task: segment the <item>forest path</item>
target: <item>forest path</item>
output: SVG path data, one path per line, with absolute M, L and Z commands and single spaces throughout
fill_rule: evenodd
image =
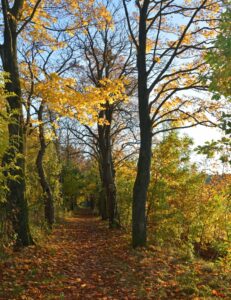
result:
M 140 279 L 136 271 L 134 258 L 131 254 L 132 250 L 128 245 L 129 243 L 123 235 L 122 231 L 118 230 L 109 230 L 106 223 L 93 216 L 84 212 L 73 217 L 67 218 L 60 224 L 56 226 L 46 245 L 29 247 L 19 252 L 15 253 L 13 258 L 3 264 L 2 276 L 0 270 L 0 284 L 3 279 L 2 292 L 0 286 L 0 299 L 93 299 L 147 299 L 141 295 L 137 296 L 137 289 L 139 289 Z
M 230 299 L 231 293 L 227 279 L 226 296 L 224 292 L 224 276 L 229 276 L 223 269 L 222 280 L 216 270 L 203 271 L 201 263 L 180 260 L 168 253 L 168 249 L 159 249 L 151 246 L 147 249 L 132 250 L 128 236 L 121 230 L 109 230 L 106 223 L 86 212 L 67 218 L 55 227 L 53 232 L 44 245 L 31 246 L 12 254 L 0 264 L 0 300 L 11 300 L 15 299 L 34 300 L 40 299 L 49 300 L 53 299 L 76 300 L 92 299 L 112 300 L 184 299 Z M 215 283 L 218 285 L 216 290 L 212 287 Z

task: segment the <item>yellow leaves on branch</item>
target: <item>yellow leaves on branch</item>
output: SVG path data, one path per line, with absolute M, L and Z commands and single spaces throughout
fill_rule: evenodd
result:
M 36 9 L 34 14 L 34 9 L 38 0 L 25 0 L 21 16 L 20 15 L 19 24 L 29 20 L 32 15 L 34 16 L 27 25 L 25 30 L 22 33 L 24 41 L 28 41 L 34 40 L 43 42 L 45 45 L 50 46 L 53 51 L 64 46 L 57 42 L 57 39 L 53 32 L 54 24 L 57 24 L 56 27 L 62 30 L 65 26 L 65 31 L 69 33 L 70 36 L 74 35 L 76 30 L 84 29 L 85 27 L 93 25 L 98 27 L 99 30 L 103 29 L 107 26 L 113 28 L 113 22 L 111 14 L 103 4 L 99 5 L 96 5 L 95 0 L 79 0 L 75 1 L 69 0 L 49 0 L 41 1 Z
M 219 19 L 219 16 L 222 10 L 222 5 L 223 7 L 222 0 L 220 3 L 219 1 L 207 0 L 205 5 L 206 7 L 206 9 L 200 10 L 196 17 L 195 16 L 195 20 L 209 20 L 207 21 L 211 26 L 211 20 L 213 25 L 214 25 L 213 20 L 218 19 Z M 198 4 L 199 6 L 200 4 L 201 6 L 202 0 L 200 0 Z
M 161 60 L 160 57 L 154 57 L 154 61 L 158 63 L 160 63 Z
M 101 118 L 98 118 L 99 111 L 105 110 L 107 105 L 111 105 L 116 102 L 121 101 L 127 101 L 126 86 L 128 84 L 128 80 L 124 78 L 111 80 L 107 78 L 102 79 L 99 83 L 99 87 L 91 86 L 86 88 L 81 92 L 77 90 L 77 84 L 73 78 L 63 78 L 54 72 L 45 80 L 35 85 L 35 95 L 40 98 L 55 111 L 61 115 L 76 118 L 82 123 L 92 125 L 96 123 L 108 125 L 106 121 Z
M 49 6 L 49 1 L 41 1 L 36 10 L 34 14 L 34 9 L 36 5 L 37 1 L 38 0 L 25 0 L 24 3 L 22 13 L 19 22 L 23 24 L 26 21 L 33 15 L 33 16 L 32 20 L 28 23 L 25 29 L 22 33 L 24 41 L 29 41 L 32 39 L 38 41 L 43 41 L 47 43 L 51 43 L 55 42 L 55 40 L 53 36 L 47 31 L 46 27 L 52 27 L 54 23 L 57 23 L 57 19 L 52 13 L 50 10 L 46 9 L 46 6 Z
M 112 80 L 107 78 L 103 78 L 99 83 L 99 87 L 91 86 L 85 89 L 80 95 L 79 101 L 76 105 L 75 108 L 78 113 L 78 118 L 80 122 L 85 123 L 92 125 L 97 122 L 101 125 L 104 124 L 109 125 L 106 120 L 98 117 L 99 112 L 106 109 L 106 107 L 120 101 L 126 101 L 128 98 L 126 94 L 126 85 L 128 84 L 128 80 L 126 78 L 116 79 Z M 79 105 L 81 107 L 81 111 L 80 109 Z
M 147 53 L 151 52 L 154 47 L 154 41 L 150 39 L 147 39 L 146 46 L 146 51 Z
M 171 119 L 171 125 L 174 127 L 178 127 L 186 125 L 190 125 L 194 124 L 198 122 L 209 122 L 209 116 L 211 113 L 218 118 L 221 116 L 221 112 L 222 110 L 223 104 L 215 100 L 210 99 L 209 95 L 207 95 L 207 100 L 205 96 L 205 98 L 200 98 L 196 97 L 196 95 L 192 97 L 188 95 L 179 95 L 172 97 L 167 101 L 163 104 L 158 116 L 158 120 L 166 120 Z M 151 112 L 155 113 L 155 108 L 153 108 Z M 154 127 L 156 126 L 154 122 Z
M 120 79 L 114 79 L 112 80 L 107 78 L 103 78 L 105 79 L 100 80 L 99 85 L 100 83 L 99 87 L 94 87 L 92 86 L 86 89 L 87 95 L 88 97 L 89 95 L 91 99 L 93 98 L 97 98 L 100 104 L 105 104 L 103 103 L 108 102 L 110 104 L 112 104 L 117 101 L 121 100 L 122 101 L 127 100 L 127 97 L 125 93 L 126 92 L 125 87 L 129 82 L 128 80 L 124 78 Z
M 98 4 L 93 0 L 87 0 L 77 1 L 67 0 L 65 1 L 68 13 L 72 16 L 74 21 L 73 24 L 70 29 L 67 29 L 70 36 L 73 36 L 76 29 L 82 29 L 84 34 L 85 33 L 86 33 L 85 29 L 90 26 L 95 25 L 99 30 L 103 30 L 105 27 L 109 26 L 107 27 L 113 28 L 113 22 L 111 14 L 103 4 Z
M 105 6 L 101 5 L 96 9 L 95 13 L 97 17 L 97 26 L 99 29 L 103 29 L 107 26 L 113 28 L 113 22 L 112 17 L 109 11 L 107 10 Z
M 223 105 L 225 104 L 211 99 L 210 95 L 197 93 L 193 94 L 186 91 L 201 86 L 201 82 L 200 77 L 207 73 L 207 65 L 203 63 L 202 57 L 201 59 L 197 59 L 192 62 L 186 64 L 177 69 L 173 68 L 166 78 L 155 87 L 153 95 L 158 95 L 157 99 L 153 104 L 151 111 L 154 115 L 156 111 L 156 107 L 161 106 L 161 108 L 158 113 L 156 125 L 160 120 L 164 120 L 172 119 L 172 126 L 178 126 L 194 124 L 197 122 L 207 122 L 209 113 L 216 114 L 216 118 L 220 118 Z M 175 95 L 169 98 L 168 97 L 174 89 L 176 91 Z M 177 92 L 178 89 L 183 91 Z
M 71 78 L 63 78 L 58 75 L 59 74 L 53 73 L 43 81 L 40 82 L 35 85 L 35 95 L 38 97 L 42 98 L 43 101 L 49 103 L 56 103 L 57 101 L 61 103 L 66 103 L 69 101 L 69 97 L 72 96 L 71 91 L 73 93 L 70 87 L 73 87 L 75 84 L 75 80 Z

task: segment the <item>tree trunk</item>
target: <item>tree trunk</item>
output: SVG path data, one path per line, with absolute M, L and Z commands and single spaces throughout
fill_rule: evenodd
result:
M 99 146 L 101 159 L 100 158 L 101 163 L 102 175 L 103 184 L 106 196 L 108 213 L 109 225 L 110 229 L 111 228 L 120 226 L 117 218 L 116 199 L 115 171 L 114 168 L 112 156 L 111 137 L 111 128 L 112 114 L 112 110 L 109 106 L 109 104 L 106 104 L 107 107 L 106 110 L 101 112 L 101 114 L 105 114 L 104 116 L 109 123 L 109 125 L 98 125 Z
M 6 82 L 5 87 L 6 91 L 14 95 L 7 97 L 8 105 L 8 112 L 11 117 L 11 120 L 8 126 L 9 136 L 9 148 L 3 159 L 2 164 L 6 167 L 7 185 L 8 189 L 7 198 L 9 213 L 13 228 L 17 235 L 16 246 L 27 246 L 33 244 L 29 228 L 28 211 L 28 205 L 25 196 L 25 146 L 24 125 L 22 105 L 21 92 L 17 56 L 17 36 L 16 32 L 17 26 L 16 20 L 8 10 L 6 2 L 2 0 L 2 9 L 4 17 L 4 43 L 1 47 L 1 57 L 4 71 L 8 73 L 10 81 Z
M 110 157 L 110 153 L 107 148 L 107 150 L 103 156 L 103 173 L 104 186 L 106 194 L 108 213 L 109 227 L 111 228 L 117 226 L 116 217 L 116 188 L 114 180 L 113 168 L 112 163 Z
M 50 229 L 52 229 L 52 227 L 54 223 L 54 206 L 52 192 L 48 182 L 46 176 L 43 165 L 43 161 L 46 149 L 46 145 L 44 133 L 43 114 L 43 104 L 42 102 L 38 111 L 39 129 L 39 134 L 40 148 L 37 156 L 36 163 L 37 168 L 41 186 L 43 191 L 44 203 L 44 213 L 45 219 Z
M 133 247 L 141 246 L 145 246 L 147 237 L 146 222 L 146 209 L 147 193 L 150 180 L 150 175 L 151 153 L 151 136 L 150 129 L 147 128 L 142 130 L 141 137 L 141 143 L 136 178 L 133 190 L 133 196 L 132 219 L 132 241 Z
M 102 219 L 103 220 L 107 220 L 108 218 L 107 202 L 107 198 L 106 195 L 104 182 L 103 177 L 102 162 L 102 158 L 99 163 L 99 170 L 101 182 L 101 189 L 99 197 L 99 209 L 100 215 Z
M 106 190 L 107 194 L 108 204 L 109 224 L 110 229 L 111 228 L 115 227 L 119 227 L 119 224 L 117 212 L 116 193 L 115 177 L 115 173 L 114 168 L 113 161 L 111 156 L 112 154 L 110 150 L 111 149 L 108 149 L 107 162 L 105 173 L 107 178 Z
M 150 180 L 151 152 L 152 135 L 151 134 L 151 122 L 149 112 L 149 97 L 147 83 L 146 58 L 146 42 L 147 38 L 146 33 L 146 23 L 148 4 L 144 3 L 140 12 L 139 35 L 139 45 L 137 55 L 138 83 L 138 100 L 139 108 L 140 130 L 140 142 L 141 140 L 139 155 L 136 178 L 133 190 L 132 226 L 132 241 L 133 247 L 141 246 L 145 246 L 147 238 L 146 219 L 146 209 L 147 193 Z
M 76 198 L 75 196 L 71 196 L 69 202 L 70 200 L 69 209 L 69 210 L 73 212 L 76 211 L 77 207 Z

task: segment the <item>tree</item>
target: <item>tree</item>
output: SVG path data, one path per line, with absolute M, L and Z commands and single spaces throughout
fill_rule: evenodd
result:
M 184 2 L 174 1 L 152 1 L 148 0 L 138 1 L 123 1 L 124 8 L 130 35 L 137 53 L 137 64 L 138 96 L 140 127 L 140 149 L 136 177 L 133 194 L 133 225 L 132 234 L 133 246 L 144 246 L 146 242 L 146 204 L 147 194 L 150 178 L 151 154 L 152 137 L 159 133 L 184 128 L 188 128 L 198 124 L 211 125 L 207 113 L 215 109 L 219 110 L 219 104 L 212 101 L 208 95 L 201 96 L 203 91 L 208 89 L 203 83 L 202 78 L 207 71 L 206 64 L 203 58 L 206 49 L 210 47 L 213 40 L 212 35 L 215 29 L 217 16 L 219 12 L 219 3 L 208 0 Z M 185 93 L 189 90 L 195 93 Z
M 4 71 L 9 74 L 9 80 L 5 84 L 6 91 L 11 94 L 7 97 L 8 105 L 8 112 L 11 118 L 11 120 L 8 125 L 9 139 L 9 146 L 7 152 L 4 156 L 3 161 L 4 166 L 14 163 L 15 167 L 14 168 L 10 168 L 6 171 L 8 192 L 7 193 L 7 199 L 9 212 L 15 232 L 17 233 L 17 246 L 26 246 L 33 243 L 30 232 L 28 222 L 28 211 L 27 202 L 25 198 L 25 165 L 24 156 L 25 146 L 24 125 L 22 105 L 22 98 L 17 55 L 17 45 L 18 35 L 23 31 L 25 27 L 32 19 L 40 2 L 40 0 L 34 3 L 34 4 L 31 14 L 27 15 L 26 20 L 22 21 L 21 18 L 25 3 L 23 0 L 16 0 L 11 3 L 7 0 L 1 0 L 1 10 L 4 28 L 3 39 L 3 43 L 0 48 L 2 63 Z
M 218 93 L 226 97 L 230 97 L 231 93 L 231 86 L 230 82 L 231 70 L 231 52 L 230 54 L 231 42 L 231 10 L 227 4 L 226 10 L 221 16 L 219 27 L 220 32 L 216 40 L 215 44 L 215 48 L 208 53 L 207 58 L 209 64 L 212 70 L 212 76 L 210 77 L 211 81 L 210 86 L 211 91 Z
M 214 47 L 215 49 L 211 50 L 207 55 L 207 60 L 211 68 L 212 73 L 209 77 L 210 83 L 210 89 L 214 94 L 214 98 L 218 100 L 223 96 L 231 102 L 231 85 L 230 81 L 231 73 L 231 54 L 230 50 L 231 46 L 231 11 L 230 7 L 228 3 L 224 2 L 225 6 L 225 12 L 221 16 L 219 27 L 219 34 L 217 37 Z M 222 123 L 222 127 L 226 134 L 231 134 L 231 126 L 229 110 L 223 114 Z
M 43 162 L 45 153 L 48 143 L 46 140 L 45 134 L 44 123 L 44 116 L 43 118 L 44 110 L 44 105 L 43 101 L 42 101 L 38 110 L 38 118 L 39 126 L 38 124 L 39 132 L 39 136 L 40 148 L 37 155 L 36 164 L 40 181 L 41 186 L 43 191 L 44 209 L 44 215 L 48 225 L 51 229 L 53 225 L 55 217 L 54 214 L 54 202 L 51 188 L 47 179 L 47 177 L 44 169 Z
M 84 31 L 84 35 L 78 37 L 78 42 L 80 50 L 88 65 L 82 65 L 82 78 L 80 79 L 86 86 L 86 81 L 91 85 L 104 88 L 103 81 L 115 81 L 114 90 L 105 102 L 101 104 L 101 110 L 97 111 L 98 115 L 98 119 L 103 121 L 98 122 L 96 130 L 86 125 L 87 134 L 92 136 L 97 142 L 98 153 L 99 171 L 102 183 L 103 192 L 101 199 L 101 205 L 102 219 L 109 218 L 109 227 L 118 226 L 118 216 L 116 200 L 115 170 L 113 152 L 113 147 L 112 136 L 115 136 L 115 131 L 113 127 L 114 123 L 115 113 L 123 104 L 124 97 L 117 97 L 117 101 L 113 101 L 113 95 L 116 91 L 116 84 L 123 80 L 126 86 L 126 94 L 131 94 L 134 84 L 125 81 L 124 76 L 130 77 L 134 69 L 132 60 L 133 54 L 131 47 L 131 43 L 128 39 L 125 31 L 126 25 L 123 20 L 120 20 L 118 6 L 114 7 L 109 1 L 106 1 L 106 6 L 109 10 L 112 16 L 110 21 L 106 17 L 102 26 L 87 27 Z
M 21 60 L 20 67 L 20 71 L 26 116 L 27 128 L 31 129 L 26 131 L 28 136 L 34 130 L 38 129 L 39 148 L 36 161 L 36 164 L 40 182 L 43 192 L 42 198 L 44 205 L 44 216 L 47 224 L 51 229 L 54 223 L 55 218 L 54 203 L 54 196 L 45 170 L 44 163 L 47 147 L 51 142 L 55 143 L 57 122 L 55 122 L 56 116 L 49 108 L 46 97 L 46 84 L 42 78 L 45 77 L 47 82 L 53 81 L 51 80 L 58 77 L 54 74 L 49 74 L 50 69 L 49 69 L 52 60 L 52 55 L 55 51 L 49 48 L 52 48 L 53 43 L 49 46 L 42 44 L 37 44 L 33 42 L 32 45 L 29 45 L 20 50 L 20 56 Z M 66 56 L 63 54 L 63 59 L 60 60 L 58 64 L 53 66 L 53 69 L 57 69 L 61 74 L 70 62 L 71 58 L 68 55 L 68 50 Z M 59 44 L 62 50 L 62 44 L 57 37 L 55 44 Z M 46 54 L 41 57 L 40 52 L 44 49 L 46 49 Z M 56 96 L 60 98 L 60 95 L 66 95 L 60 91 Z M 32 118 L 32 112 L 33 110 L 34 114 Z M 46 137 L 50 135 L 50 139 Z M 57 156 L 59 155 L 57 150 Z
M 230 82 L 231 70 L 231 54 L 230 50 L 231 46 L 231 10 L 229 5 L 225 0 L 223 4 L 225 11 L 221 15 L 219 26 L 219 33 L 215 41 L 214 48 L 208 52 L 206 57 L 209 64 L 211 68 L 211 72 L 208 76 L 210 90 L 214 93 L 213 97 L 218 101 L 221 97 L 225 97 L 229 103 L 231 100 L 231 86 Z M 215 154 L 219 155 L 219 159 L 223 164 L 223 169 L 226 164 L 231 164 L 231 159 L 229 154 L 230 152 L 230 147 L 231 143 L 230 138 L 231 134 L 230 109 L 230 103 L 229 105 L 227 110 L 223 113 L 220 126 L 223 129 L 226 136 L 217 141 L 206 142 L 204 146 L 199 146 L 197 149 L 198 153 L 202 154 L 207 155 L 207 159 L 208 158 L 214 157 Z

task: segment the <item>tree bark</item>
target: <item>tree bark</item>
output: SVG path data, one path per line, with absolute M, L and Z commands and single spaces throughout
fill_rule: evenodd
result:
M 106 202 L 108 212 L 109 228 L 118 227 L 119 223 L 117 218 L 116 199 L 115 171 L 112 157 L 111 136 L 112 109 L 109 106 L 107 103 L 105 111 L 102 111 L 101 114 L 105 114 L 104 116 L 110 125 L 98 125 L 99 147 L 100 150 L 102 175 L 103 185 L 105 191 L 107 203 Z
M 41 103 L 38 111 L 39 131 L 39 136 L 40 148 L 37 156 L 36 163 L 37 168 L 41 186 L 43 191 L 44 207 L 44 213 L 45 219 L 50 229 L 52 229 L 52 227 L 54 223 L 54 205 L 52 192 L 45 173 L 43 165 L 43 161 L 46 149 L 46 144 L 44 132 L 43 115 L 43 107 L 44 109 L 43 103 Z
M 10 219 L 11 219 L 13 228 L 17 235 L 16 246 L 27 246 L 33 244 L 33 241 L 29 230 L 28 209 L 28 205 L 25 196 L 25 146 L 26 138 L 24 134 L 24 123 L 22 106 L 21 91 L 18 66 L 17 53 L 17 15 L 22 7 L 22 1 L 20 1 L 14 5 L 14 9 L 10 10 L 7 1 L 2 0 L 2 9 L 4 20 L 4 42 L 1 46 L 1 57 L 4 71 L 8 73 L 9 79 L 5 85 L 6 91 L 12 95 L 7 98 L 8 104 L 8 112 L 11 118 L 9 125 L 8 123 L 9 141 L 9 147 L 8 151 L 4 156 L 2 163 L 6 168 L 7 184 L 8 189 L 7 198 Z
M 75 196 L 71 196 L 69 200 L 70 201 L 69 206 L 69 210 L 73 212 L 76 211 L 77 207 L 76 198 Z
M 101 182 L 101 190 L 99 194 L 99 212 L 102 219 L 103 220 L 107 220 L 108 218 L 107 201 L 105 190 L 104 182 L 103 178 L 102 161 L 102 157 L 99 162 L 99 170 Z
M 145 246 L 147 238 L 146 219 L 146 205 L 148 188 L 150 180 L 151 152 L 152 134 L 151 129 L 152 127 L 149 112 L 149 96 L 147 82 L 146 57 L 146 43 L 147 39 L 146 32 L 146 22 L 148 5 L 148 1 L 145 1 L 140 11 L 139 34 L 139 44 L 137 52 L 138 85 L 138 101 L 139 109 L 140 131 L 140 142 L 141 140 L 138 163 L 136 179 L 134 184 L 133 193 L 132 222 L 132 241 L 133 247 L 141 246 Z
M 107 199 L 108 205 L 109 228 L 112 228 L 120 226 L 119 225 L 117 218 L 116 201 L 116 193 L 115 176 L 111 154 L 110 148 L 109 150 L 108 148 L 105 154 L 104 168 L 105 182 L 105 186 Z
M 146 209 L 147 193 L 150 180 L 150 175 L 151 153 L 151 135 L 149 126 L 142 128 L 141 133 L 141 143 L 138 162 L 137 172 L 136 179 L 134 184 L 133 193 L 132 221 L 132 241 L 133 247 L 141 246 L 145 246 L 147 238 L 146 219 Z

